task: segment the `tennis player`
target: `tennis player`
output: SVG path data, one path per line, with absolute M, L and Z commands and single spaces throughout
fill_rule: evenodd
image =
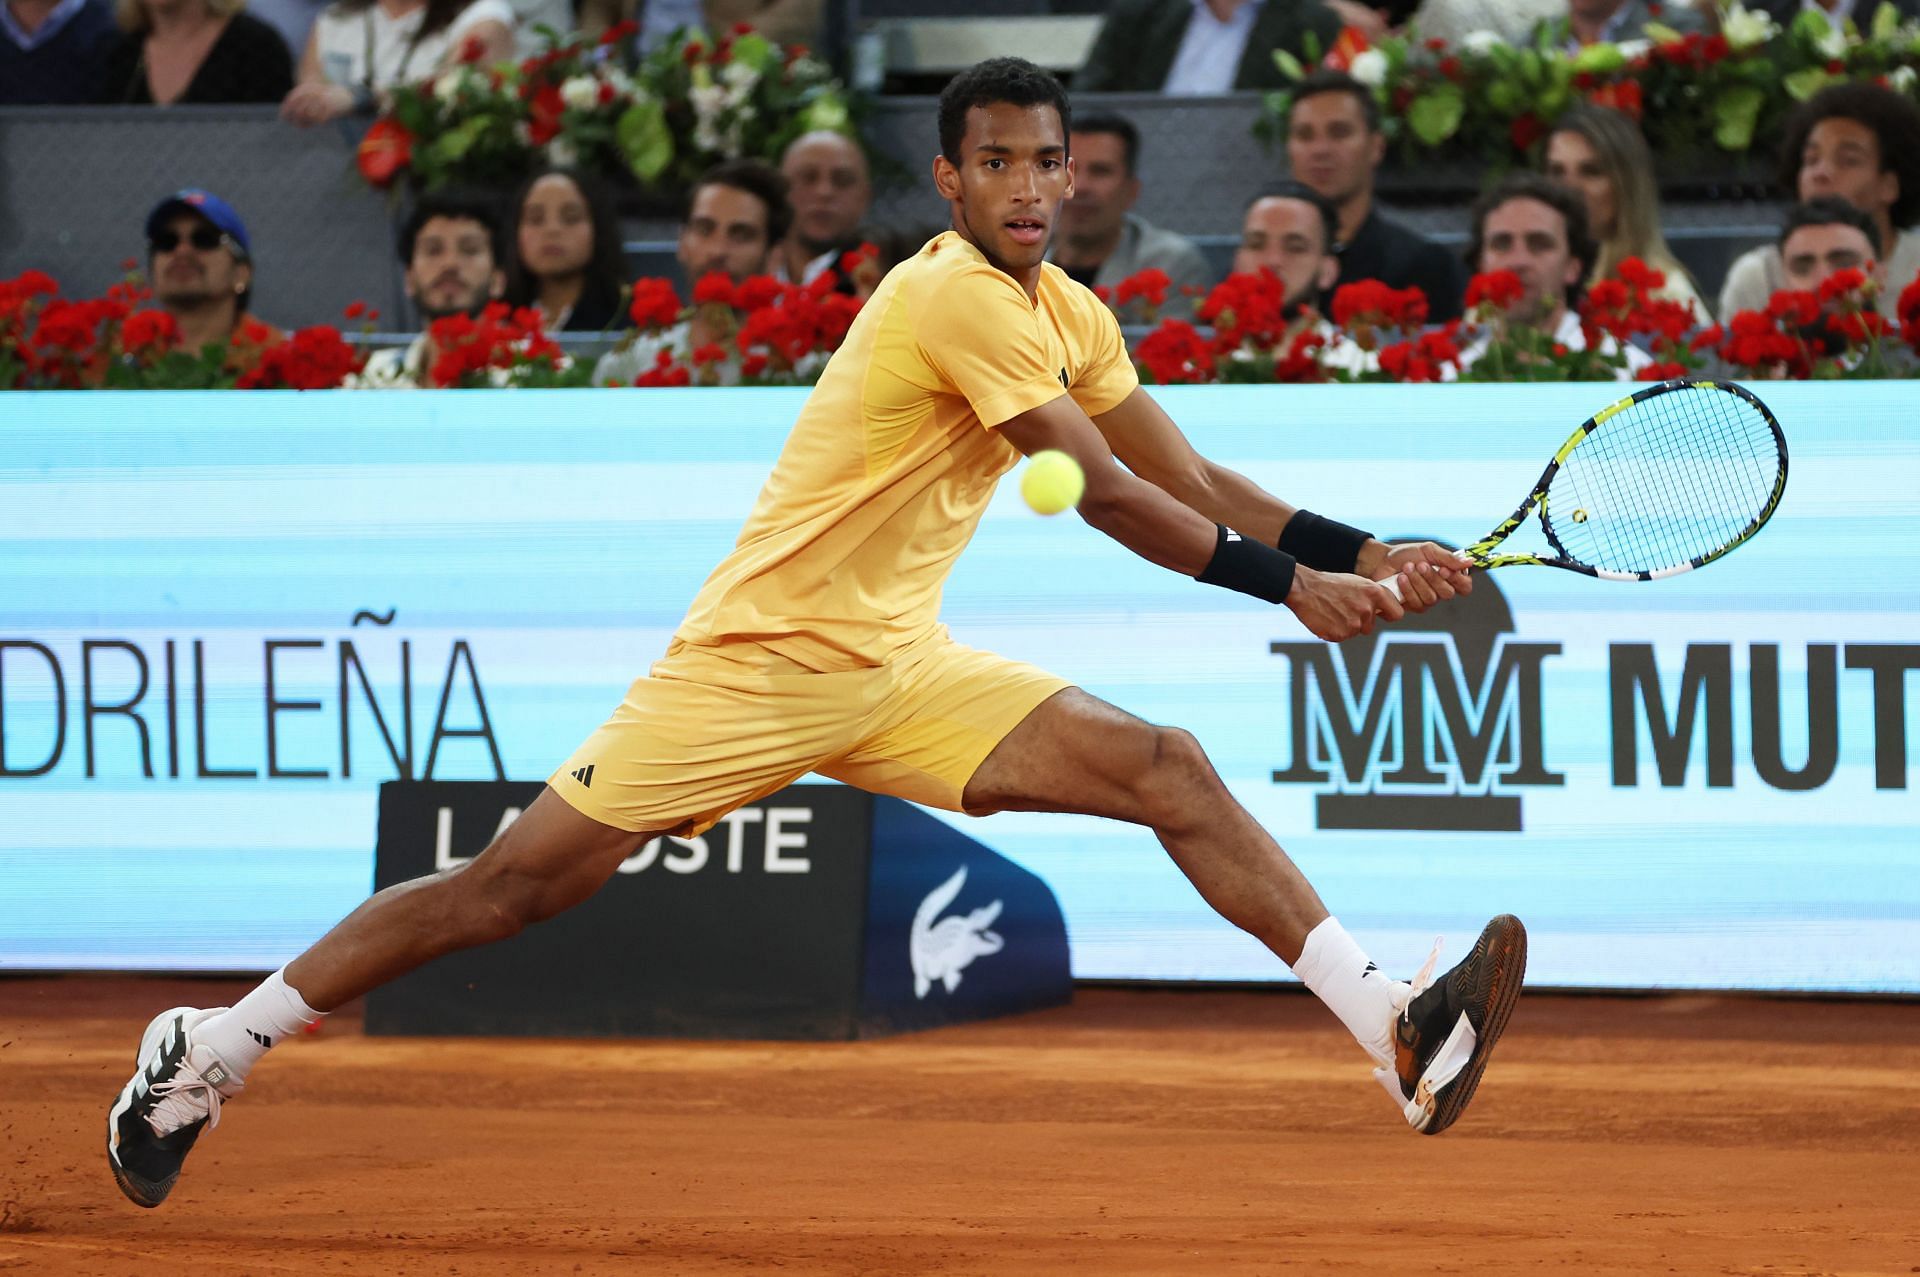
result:
M 956 643 L 937 619 L 942 587 L 1001 477 L 1026 453 L 1059 448 L 1085 469 L 1084 520 L 1139 555 L 1200 582 L 1289 608 L 1316 637 L 1338 642 L 1470 589 L 1463 560 L 1434 543 L 1396 546 L 1281 501 L 1199 455 L 1138 383 L 1115 319 L 1091 292 L 1042 260 L 1062 202 L 1072 194 L 1068 101 L 1054 77 L 1019 59 L 991 59 L 958 76 L 941 96 L 934 178 L 953 225 L 885 277 L 812 392 L 732 552 L 709 577 L 660 662 L 633 684 L 614 715 L 553 773 L 540 797 L 470 864 L 381 891 L 231 1009 L 171 1009 L 151 1021 L 108 1123 L 109 1164 L 127 1197 L 151 1208 L 168 1196 L 189 1150 L 271 1047 L 327 1012 L 444 953 L 507 938 L 588 898 L 639 845 L 660 834 L 690 835 L 810 772 L 922 804 L 979 815 L 1007 809 L 1085 813 L 1148 826 L 1212 907 L 1270 947 L 1349 1028 L 1411 1125 L 1432 1134 L 1450 1125 L 1470 1098 L 1521 985 L 1526 935 L 1516 919 L 1495 918 L 1465 960 L 1437 981 L 1395 982 L 1371 964 L 1278 845 L 1232 798 L 1191 734 L 1139 720 L 1034 667 Z M 1379 583 L 1397 576 L 1404 603 Z

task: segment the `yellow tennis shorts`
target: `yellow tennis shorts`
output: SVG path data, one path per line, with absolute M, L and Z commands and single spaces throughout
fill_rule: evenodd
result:
M 635 680 L 617 711 L 556 770 L 547 783 L 569 804 L 595 821 L 629 831 L 695 836 L 733 810 L 778 790 L 811 771 L 873 792 L 958 811 L 966 784 L 982 761 L 1034 708 L 1070 683 L 1035 667 L 957 643 L 939 626 L 885 666 L 834 673 L 809 672 L 748 642 L 697 647 L 676 641 L 646 677 Z

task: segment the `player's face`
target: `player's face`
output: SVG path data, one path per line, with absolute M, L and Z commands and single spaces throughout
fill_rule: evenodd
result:
M 1856 227 L 1841 223 L 1799 227 L 1782 244 L 1781 253 L 1787 279 L 1793 290 L 1815 291 L 1830 274 L 1845 269 L 1866 269 L 1873 264 L 1874 253 L 1868 237 Z
M 406 276 L 407 291 L 427 319 L 474 313 L 503 290 L 504 278 L 495 264 L 490 233 L 482 224 L 466 218 L 432 217 L 420 228 Z
M 1294 103 L 1288 119 L 1287 150 L 1292 175 L 1338 206 L 1371 190 L 1373 172 L 1384 156 L 1384 136 L 1369 131 L 1363 106 L 1350 94 L 1343 92 L 1321 92 Z
M 1801 201 L 1834 196 L 1876 216 L 1884 215 L 1899 195 L 1898 175 L 1883 170 L 1878 134 L 1863 122 L 1843 117 L 1833 117 L 1819 121 L 1811 130 L 1801 153 L 1798 187 Z
M 1286 306 L 1312 305 L 1338 272 L 1338 261 L 1328 253 L 1320 210 L 1302 200 L 1268 196 L 1250 205 L 1243 223 L 1242 239 L 1233 261 L 1233 273 L 1256 273 L 1264 269 L 1272 272 L 1281 281 Z
M 1139 195 L 1140 183 L 1127 172 L 1125 144 L 1122 138 L 1112 133 L 1076 133 L 1072 135 L 1074 193 L 1061 209 L 1061 222 L 1079 232 L 1090 236 L 1116 232 Z
M 1599 153 L 1583 135 L 1568 130 L 1552 134 L 1547 151 L 1547 175 L 1552 179 L 1580 193 L 1586 202 L 1589 223 L 1595 236 L 1603 241 L 1610 238 L 1615 231 L 1616 201 L 1612 183 L 1605 171 Z
M 936 184 L 954 208 L 956 228 L 999 268 L 1026 280 L 1036 279 L 1061 205 L 1074 191 L 1068 167 L 1066 140 L 1057 111 L 1050 104 L 1026 107 L 998 103 L 970 109 L 959 149 L 960 163 L 952 166 L 943 156 L 936 160 Z
M 1478 270 L 1484 273 L 1506 270 L 1518 275 L 1526 291 L 1511 313 L 1518 323 L 1546 323 L 1565 303 L 1567 290 L 1579 281 L 1580 266 L 1567 241 L 1565 219 L 1556 208 L 1533 198 L 1512 198 L 1486 215 Z
M 699 189 L 679 237 L 678 256 L 690 284 L 713 272 L 725 272 L 737 283 L 764 271 L 770 249 L 767 207 L 760 198 L 749 191 L 715 182 Z

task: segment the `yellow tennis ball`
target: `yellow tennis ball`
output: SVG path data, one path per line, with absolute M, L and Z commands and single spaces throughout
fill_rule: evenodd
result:
M 1029 460 L 1021 479 L 1021 494 L 1031 509 L 1042 515 L 1053 515 L 1076 506 L 1084 493 L 1085 477 L 1080 465 L 1069 455 L 1061 451 L 1049 449 L 1034 453 Z

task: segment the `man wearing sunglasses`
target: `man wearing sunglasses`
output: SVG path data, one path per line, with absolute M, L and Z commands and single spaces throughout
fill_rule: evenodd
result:
M 162 200 L 147 216 L 148 267 L 155 303 L 174 317 L 180 333 L 182 350 L 196 352 L 211 344 L 238 348 L 263 344 L 279 334 L 247 313 L 253 276 L 247 230 L 235 210 L 221 198 L 199 189 L 184 189 Z

